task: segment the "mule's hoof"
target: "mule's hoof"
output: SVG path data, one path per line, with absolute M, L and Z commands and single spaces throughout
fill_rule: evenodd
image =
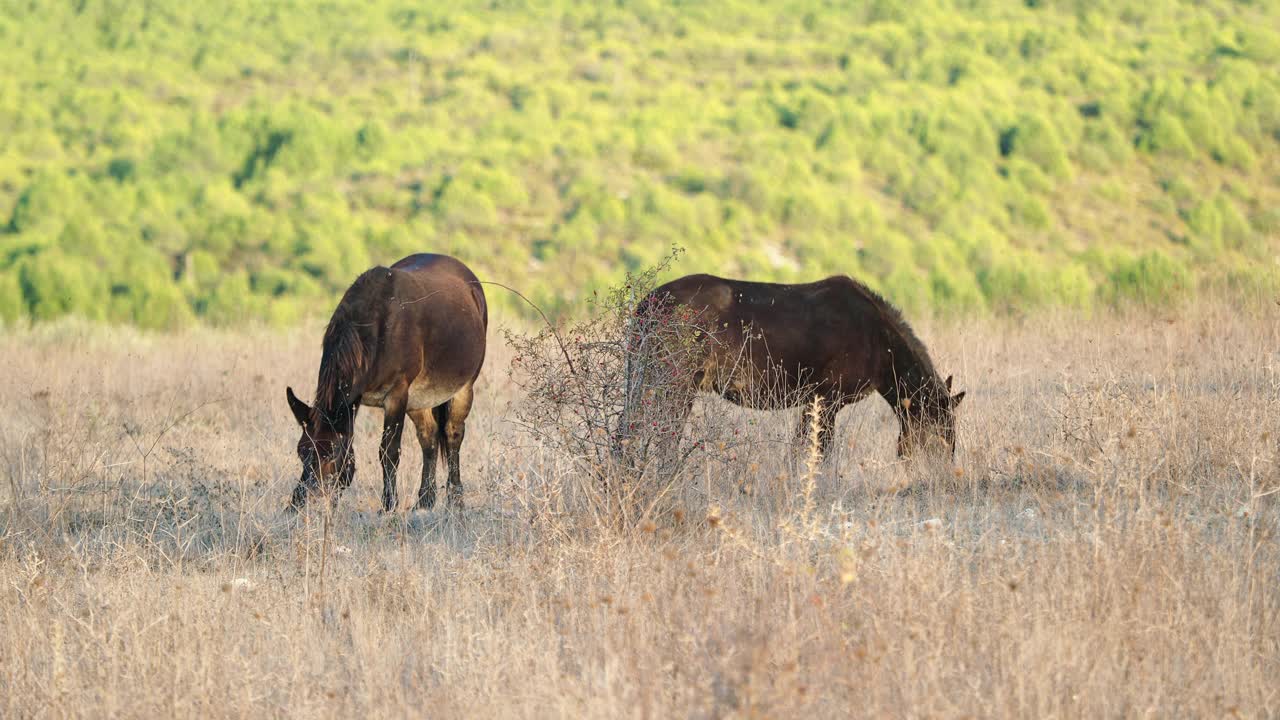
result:
M 418 500 L 416 506 L 418 509 L 425 510 L 429 510 L 433 508 L 436 503 L 436 495 L 433 491 L 432 493 L 421 495 Z

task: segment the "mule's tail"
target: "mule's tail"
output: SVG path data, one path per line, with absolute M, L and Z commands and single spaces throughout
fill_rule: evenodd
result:
M 450 403 L 447 402 L 432 409 L 433 416 L 436 422 L 436 443 L 437 457 L 430 460 L 433 462 L 437 462 L 441 460 L 448 462 L 449 443 L 447 432 L 447 425 Z

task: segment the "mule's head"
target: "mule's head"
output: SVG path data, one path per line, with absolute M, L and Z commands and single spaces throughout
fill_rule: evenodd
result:
M 939 449 L 954 456 L 956 442 L 955 423 L 955 410 L 966 395 L 964 391 L 951 395 L 952 378 L 948 377 L 944 384 L 934 383 L 938 388 L 927 388 L 912 397 L 901 398 L 899 414 L 901 430 L 897 448 L 899 457 L 908 457 L 921 452 L 928 452 Z
M 291 388 L 287 388 L 286 394 L 290 408 L 302 431 L 297 446 L 297 452 L 302 464 L 301 475 L 290 502 L 290 508 L 296 510 L 304 507 L 310 493 L 318 489 L 328 492 L 349 486 L 355 474 L 354 454 L 352 450 L 352 435 L 349 422 L 345 429 L 341 429 L 296 397 Z

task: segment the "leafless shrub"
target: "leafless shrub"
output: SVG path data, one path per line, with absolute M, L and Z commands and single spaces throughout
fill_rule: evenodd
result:
M 658 278 L 681 252 L 676 249 L 657 265 L 628 275 L 623 283 L 593 295 L 586 316 L 561 329 L 548 325 L 536 333 L 507 332 L 506 339 L 513 352 L 512 377 L 524 397 L 514 410 L 515 421 L 547 448 L 562 455 L 597 486 L 590 492 L 604 502 L 626 500 L 643 515 L 699 459 L 727 452 L 734 443 L 733 428 L 717 414 L 704 413 L 690 420 L 690 410 L 703 377 L 707 343 L 718 341 L 715 330 L 695 308 L 667 304 L 651 296 Z

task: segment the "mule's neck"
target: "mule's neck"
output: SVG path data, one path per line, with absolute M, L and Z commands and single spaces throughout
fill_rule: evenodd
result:
M 886 353 L 888 357 L 878 390 L 898 416 L 916 415 L 928 406 L 940 406 L 947 399 L 947 391 L 943 382 L 934 369 L 930 359 L 918 342 L 910 343 L 898 337 L 892 337 L 887 344 Z
M 370 354 L 355 325 L 335 317 L 326 332 L 322 357 L 317 383 L 315 409 L 319 421 L 328 428 L 341 433 L 349 433 L 357 411 L 370 358 Z

